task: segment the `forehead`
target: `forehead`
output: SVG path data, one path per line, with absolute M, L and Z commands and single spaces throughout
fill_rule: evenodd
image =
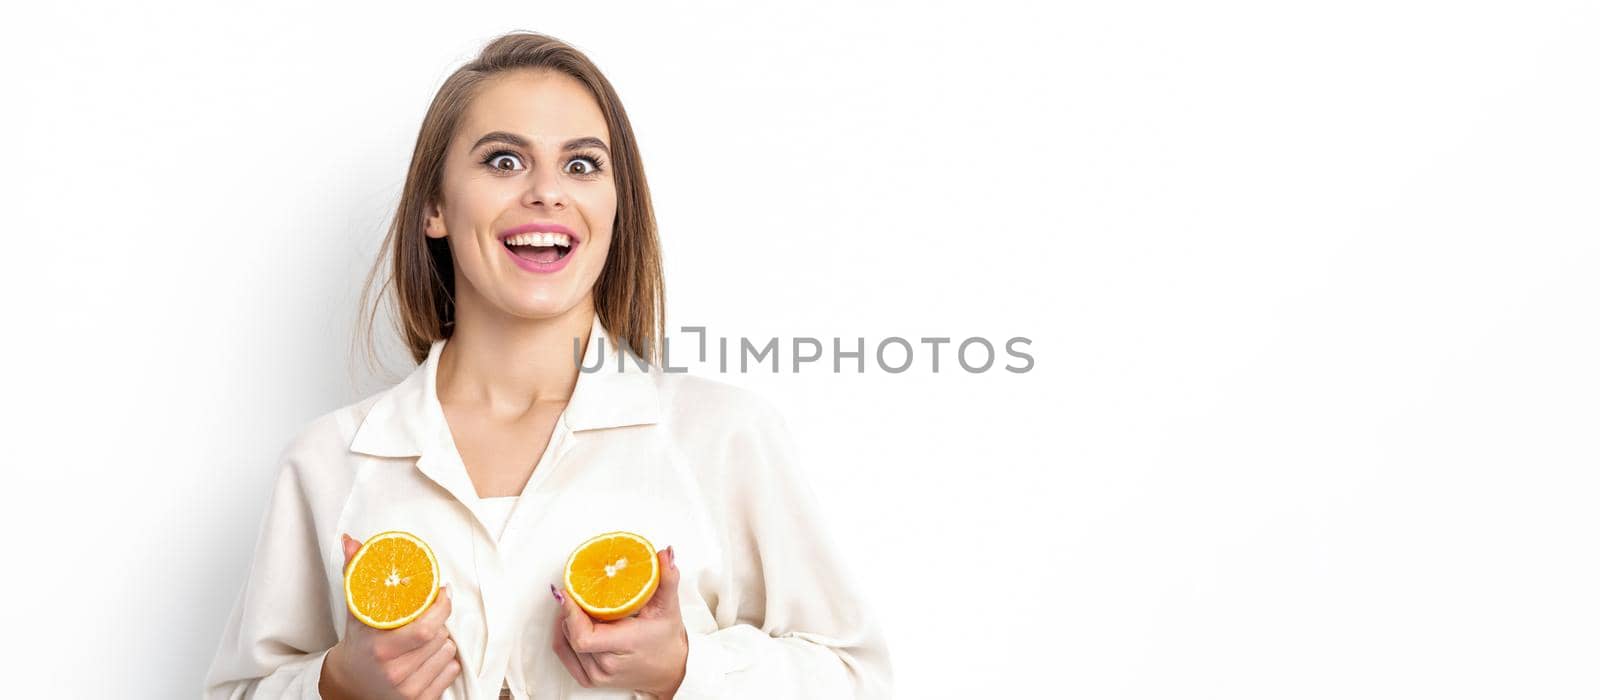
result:
M 468 147 L 481 135 L 493 131 L 506 131 L 529 138 L 539 147 L 559 147 L 561 143 L 577 137 L 594 136 L 610 144 L 604 115 L 598 103 L 585 86 L 570 76 L 554 71 L 513 70 L 490 78 L 483 83 L 463 114 L 460 138 Z

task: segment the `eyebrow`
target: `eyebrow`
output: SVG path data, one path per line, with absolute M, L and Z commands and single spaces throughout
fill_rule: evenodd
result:
M 487 143 L 499 142 L 508 144 L 525 149 L 529 148 L 529 141 L 516 134 L 503 131 L 496 131 L 485 134 L 469 150 L 475 150 Z M 588 147 L 598 148 L 609 155 L 609 149 L 603 141 L 596 137 L 588 136 L 570 140 L 563 144 L 563 151 L 573 151 Z

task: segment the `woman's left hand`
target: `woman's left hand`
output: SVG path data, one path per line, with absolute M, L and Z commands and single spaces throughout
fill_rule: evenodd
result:
M 633 690 L 664 700 L 672 698 L 683 679 L 688 652 L 687 637 L 680 610 L 678 592 L 679 573 L 670 547 L 657 553 L 660 570 L 660 581 L 650 600 L 633 616 L 613 621 L 596 621 L 553 584 L 552 592 L 561 607 L 552 641 L 552 648 L 575 680 L 584 688 L 617 688 Z

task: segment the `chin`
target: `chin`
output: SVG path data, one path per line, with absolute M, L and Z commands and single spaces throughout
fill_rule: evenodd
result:
M 576 300 L 560 299 L 529 299 L 524 297 L 506 300 L 505 309 L 510 315 L 527 319 L 534 319 L 556 317 L 568 311 L 576 305 Z

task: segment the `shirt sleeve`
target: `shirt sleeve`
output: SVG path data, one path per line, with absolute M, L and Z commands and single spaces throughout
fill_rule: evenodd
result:
M 203 696 L 209 700 L 256 698 L 295 698 L 321 700 L 318 688 L 324 657 L 339 638 L 331 616 L 327 573 L 321 558 L 310 495 L 305 483 L 306 451 L 295 448 L 306 441 L 303 436 L 288 448 L 279 459 L 279 469 L 243 588 L 237 599 L 206 678 Z
M 728 546 L 737 610 L 733 625 L 726 624 L 719 610 L 719 629 L 711 633 L 689 632 L 685 677 L 673 700 L 708 700 L 730 698 L 886 698 L 891 696 L 892 673 L 886 640 L 855 585 L 824 521 L 813 489 L 795 463 L 793 445 L 785 423 L 771 404 L 758 399 L 743 427 L 735 431 L 728 448 L 726 502 Z

